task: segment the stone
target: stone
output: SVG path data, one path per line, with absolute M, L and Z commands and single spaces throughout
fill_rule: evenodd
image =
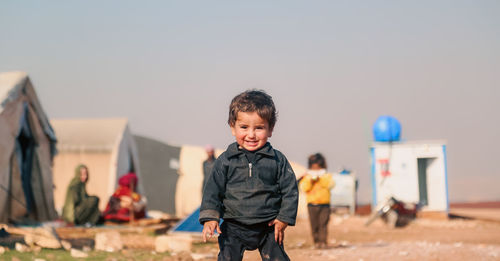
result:
M 70 253 L 73 258 L 87 258 L 88 256 L 89 255 L 85 252 L 72 248 L 71 247 Z
M 47 248 L 56 249 L 61 248 L 61 244 L 55 231 L 54 228 L 46 227 L 37 228 L 30 230 L 26 230 L 24 237 L 26 244 L 32 247 L 35 245 L 39 246 L 43 248 Z
M 23 244 L 18 242 L 17 243 L 16 241 L 15 246 L 16 251 L 23 253 L 25 252 L 29 252 L 30 250 L 29 246 Z
M 65 250 L 70 251 L 72 247 L 71 243 L 65 240 L 62 240 L 61 243 L 62 246 Z
M 6 251 L 4 247 L 2 246 L 0 246 L 0 255 L 4 254 Z
M 185 235 L 181 234 L 179 235 L 168 235 L 158 236 L 155 241 L 155 251 L 161 253 L 169 251 L 172 252 L 180 252 L 185 251 L 190 252 L 191 250 L 193 240 L 190 235 Z
M 113 252 L 119 251 L 123 249 L 123 243 L 120 236 L 119 232 L 115 231 L 111 231 L 109 232 L 105 232 L 97 233 L 95 237 L 95 249 L 100 251 Z
M 193 260 L 198 260 L 211 259 L 215 259 L 216 257 L 211 253 L 191 253 L 191 256 Z

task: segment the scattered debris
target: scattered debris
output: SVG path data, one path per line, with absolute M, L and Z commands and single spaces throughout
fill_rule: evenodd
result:
M 26 244 L 32 247 L 36 245 L 41 247 L 46 248 L 56 249 L 61 248 L 60 240 L 54 228 L 50 227 L 25 228 L 7 227 L 7 233 L 13 234 L 24 235 L 24 240 Z
M 175 252 L 187 251 L 191 251 L 192 244 L 193 240 L 191 236 L 190 235 L 180 234 L 176 234 L 174 235 L 170 235 L 158 236 L 155 241 L 155 250 L 160 253 L 168 251 Z
M 408 203 L 398 200 L 391 196 L 383 205 L 379 207 L 377 211 L 369 218 L 365 224 L 366 227 L 371 224 L 375 220 L 380 216 L 384 221 L 384 222 L 392 228 L 405 226 L 412 220 L 416 218 L 417 212 L 420 207 L 418 204 Z
M 116 231 L 112 231 L 108 232 L 105 232 L 97 233 L 95 237 L 95 249 L 101 251 L 111 252 L 115 252 L 120 250 L 123 249 L 123 244 L 121 238 L 120 233 Z

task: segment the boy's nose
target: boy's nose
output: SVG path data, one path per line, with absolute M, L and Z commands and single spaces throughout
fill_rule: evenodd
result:
M 255 131 L 251 130 L 250 130 L 248 134 L 249 138 L 254 138 L 255 136 Z

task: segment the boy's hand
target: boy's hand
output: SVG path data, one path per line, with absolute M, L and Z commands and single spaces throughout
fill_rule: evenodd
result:
M 219 226 L 219 222 L 215 221 L 208 221 L 204 222 L 204 225 L 202 233 L 203 241 L 206 242 L 207 240 L 208 239 L 212 237 L 214 233 L 214 230 L 217 229 L 217 233 L 221 234 L 222 233 Z
M 279 243 L 279 245 L 281 245 L 284 239 L 284 232 L 286 228 L 288 225 L 288 223 L 283 222 L 277 219 L 273 219 L 275 220 L 270 221 L 268 225 L 271 226 L 275 225 L 275 241 Z

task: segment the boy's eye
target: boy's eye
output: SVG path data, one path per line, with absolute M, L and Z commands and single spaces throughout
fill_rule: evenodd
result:
M 245 129 L 248 127 L 245 125 L 241 125 L 240 128 Z

